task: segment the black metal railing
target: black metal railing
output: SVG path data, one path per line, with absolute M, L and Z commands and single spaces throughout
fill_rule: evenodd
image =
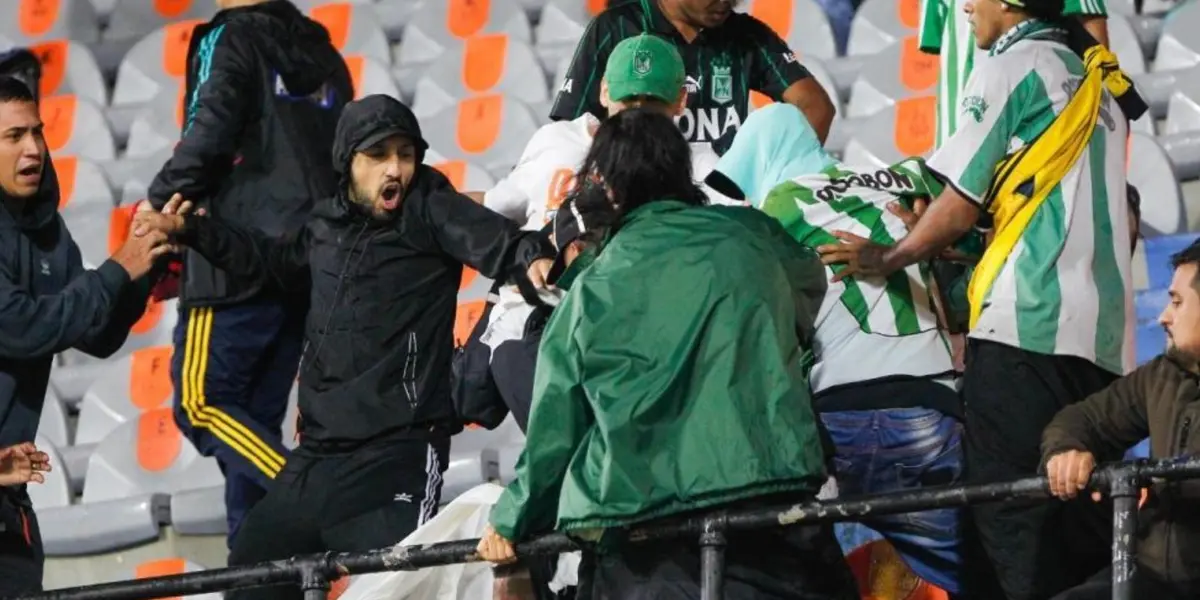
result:
M 725 531 L 854 520 L 871 515 L 885 515 L 982 503 L 1050 499 L 1046 477 L 1035 477 L 983 485 L 942 487 L 741 511 L 718 511 L 699 517 L 669 521 L 630 530 L 630 541 L 692 537 L 702 548 L 702 600 L 721 599 L 724 580 Z M 135 600 L 218 592 L 232 589 L 291 583 L 301 586 L 306 600 L 326 600 L 331 581 L 341 576 L 407 570 L 478 561 L 475 551 L 478 539 L 385 548 L 363 553 L 333 553 L 296 557 L 282 561 L 55 590 L 19 598 L 23 600 Z M 1163 460 L 1139 460 L 1103 465 L 1095 470 L 1089 487 L 1108 492 L 1114 501 L 1113 530 L 1113 600 L 1132 600 L 1132 583 L 1136 568 L 1137 505 L 1141 488 L 1154 479 L 1176 480 L 1200 477 L 1200 456 Z M 556 554 L 578 549 L 575 543 L 563 534 L 552 534 L 517 544 L 516 551 L 521 556 Z

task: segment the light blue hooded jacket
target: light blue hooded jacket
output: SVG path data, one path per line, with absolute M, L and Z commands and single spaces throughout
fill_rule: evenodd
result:
M 825 151 L 815 131 L 799 109 L 787 103 L 774 103 L 755 111 L 744 121 L 728 151 L 721 158 L 714 169 L 739 188 L 747 201 L 758 209 L 771 190 L 779 184 L 796 177 L 818 173 L 838 164 L 836 160 Z M 708 185 L 723 192 L 720 182 L 709 178 Z

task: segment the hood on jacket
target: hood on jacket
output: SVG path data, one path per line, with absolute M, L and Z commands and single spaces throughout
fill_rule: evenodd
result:
M 737 133 L 729 150 L 723 155 L 705 181 L 708 186 L 729 197 L 746 200 L 756 207 L 760 206 L 770 190 L 783 181 L 804 175 L 816 174 L 838 163 L 825 151 L 815 131 L 799 109 L 787 103 L 775 103 L 757 110 L 746 119 Z
M 13 215 L 5 208 L 9 195 L 0 187 L 0 219 L 12 223 L 19 229 L 25 231 L 34 231 L 42 228 L 52 222 L 57 213 L 60 196 L 60 190 L 56 172 L 51 159 L 47 156 L 44 163 L 41 181 L 38 190 L 25 204 L 25 209 L 21 214 Z
M 415 193 L 426 193 L 449 184 L 441 174 L 422 162 L 428 146 L 422 135 L 418 120 L 407 106 L 390 96 L 375 94 L 348 103 L 343 110 L 336 127 L 332 152 L 333 168 L 339 179 L 339 190 L 331 206 L 318 207 L 319 212 L 332 216 L 342 215 L 350 208 L 345 197 L 350 185 L 350 165 L 354 154 L 394 135 L 402 135 L 412 139 L 416 147 L 416 170 L 406 190 L 405 199 Z
M 255 42 L 264 54 L 267 62 L 281 77 L 289 93 L 299 96 L 312 94 L 320 89 L 343 63 L 343 58 L 331 42 L 327 30 L 320 24 L 306 16 L 288 0 L 272 0 L 264 3 L 228 9 L 216 14 L 211 23 L 216 25 L 233 20 L 248 20 L 247 25 L 261 35 L 255 36 Z

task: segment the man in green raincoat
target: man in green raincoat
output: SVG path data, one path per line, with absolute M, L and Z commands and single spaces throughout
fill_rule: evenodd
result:
M 811 402 L 806 365 L 814 318 L 826 286 L 824 271 L 815 254 L 794 242 L 773 218 L 745 208 L 704 206 L 704 195 L 692 181 L 688 146 L 669 117 L 633 108 L 610 118 L 601 126 L 580 171 L 582 184 L 555 217 L 555 240 L 561 254 L 552 279 L 583 244 L 595 247 L 596 258 L 578 273 L 547 326 L 540 346 L 526 449 L 517 466 L 517 477 L 493 508 L 490 527 L 478 546 L 482 558 L 501 563 L 515 560 L 512 544 L 552 530 L 566 531 L 588 545 L 580 572 L 580 595 L 626 600 L 699 597 L 699 549 L 693 539 L 627 544 L 620 533 L 628 526 L 687 513 L 813 499 L 826 479 L 825 459 Z M 729 533 L 725 599 L 858 598 L 857 590 L 828 525 Z M 653 56 L 640 60 L 639 76 L 653 76 Z

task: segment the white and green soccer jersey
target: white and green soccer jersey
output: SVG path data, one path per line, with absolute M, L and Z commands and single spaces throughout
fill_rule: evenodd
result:
M 1095 130 L 1079 161 L 1068 170 L 1020 235 L 983 302 L 981 315 L 969 335 L 1038 353 L 1082 357 L 1111 372 L 1124 375 L 1134 367 L 1132 288 L 1125 173 L 1127 124 L 1116 103 L 1106 91 Z M 984 210 L 994 212 L 993 198 L 985 197 L 996 166 L 1009 152 L 1025 145 L 1041 133 L 1064 107 L 1085 72 L 1081 60 L 1062 43 L 1061 31 L 1030 21 L 1006 34 L 986 61 L 976 65 L 957 113 L 958 129 L 929 160 L 927 167 Z
M 841 385 L 864 382 L 891 376 L 941 376 L 954 372 L 949 342 L 939 328 L 925 267 L 914 265 L 887 278 L 852 278 L 830 284 L 817 316 L 811 384 L 814 394 Z M 845 231 L 886 244 L 893 244 L 908 233 L 903 222 L 888 211 L 887 205 L 904 197 L 924 196 L 938 191 L 918 160 L 914 159 L 889 168 L 868 167 L 859 169 L 837 166 L 819 174 L 798 177 L 774 187 L 760 208 L 777 219 L 796 240 L 810 248 L 836 242 L 833 231 Z M 844 267 L 825 267 L 830 277 Z
M 939 147 L 957 129 L 959 104 L 962 97 L 962 91 L 975 65 L 987 58 L 987 53 L 977 49 L 973 33 L 964 9 L 967 0 L 922 0 L 922 12 L 919 39 L 920 48 L 926 52 L 939 54 L 939 72 L 937 112 L 937 132 L 935 147 Z M 1106 16 L 1105 0 L 1064 0 L 1064 15 L 1077 16 Z

